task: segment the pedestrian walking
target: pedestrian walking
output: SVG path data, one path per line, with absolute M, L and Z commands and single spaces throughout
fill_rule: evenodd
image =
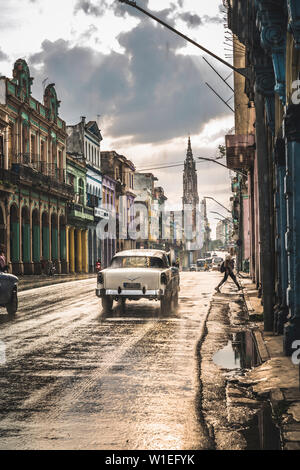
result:
M 97 273 L 101 271 L 101 262 L 99 258 L 96 263 L 96 271 Z
M 227 280 L 229 275 L 236 285 L 238 289 L 239 290 L 243 289 L 242 288 L 238 282 L 235 275 L 233 271 L 234 267 L 234 261 L 231 255 L 229 254 L 225 257 L 225 261 L 222 263 L 224 267 L 224 276 L 222 280 L 215 289 L 218 292 L 220 292 L 220 288 Z

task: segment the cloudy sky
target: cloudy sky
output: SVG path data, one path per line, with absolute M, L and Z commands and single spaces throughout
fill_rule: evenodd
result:
M 216 157 L 218 144 L 224 144 L 224 135 L 234 126 L 233 113 L 206 87 L 206 81 L 227 100 L 233 94 L 206 64 L 201 51 L 132 8 L 113 0 L 0 0 L 0 73 L 10 77 L 14 61 L 20 57 L 27 59 L 34 80 L 33 95 L 41 101 L 43 80 L 56 83 L 57 94 L 61 102 L 60 115 L 69 124 L 76 123 L 83 114 L 89 120 L 98 118 L 103 137 L 102 150 L 115 150 L 131 159 L 139 170 L 152 169 L 172 204 L 180 204 L 182 193 L 182 166 L 163 169 L 155 168 L 163 165 L 181 162 L 185 159 L 188 134 L 191 138 L 194 156 Z M 224 33 L 224 15 L 221 8 L 221 0 L 137 0 L 137 4 L 149 10 L 207 48 L 225 58 Z M 214 164 L 200 162 L 198 166 L 199 197 L 212 196 L 229 206 L 230 188 L 229 171 Z M 223 76 L 227 77 L 231 71 L 211 58 L 207 57 Z M 226 215 L 223 210 L 212 202 L 208 202 L 208 210 L 217 211 Z M 211 223 L 213 230 L 217 221 L 211 213 Z

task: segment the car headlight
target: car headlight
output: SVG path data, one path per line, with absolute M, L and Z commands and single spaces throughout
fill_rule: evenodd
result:
M 102 273 L 100 271 L 97 276 L 97 282 L 100 284 L 104 284 L 104 278 Z
M 161 284 L 167 285 L 167 277 L 165 273 L 163 273 L 161 274 L 161 278 L 160 280 Z

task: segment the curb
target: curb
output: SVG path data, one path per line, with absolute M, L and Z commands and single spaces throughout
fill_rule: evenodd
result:
M 90 274 L 92 275 L 88 275 L 81 277 L 76 277 L 56 278 L 36 280 L 36 281 L 28 279 L 19 279 L 19 284 L 18 291 L 20 292 L 48 286 L 57 285 L 63 283 L 78 281 L 80 281 L 90 279 L 96 279 L 96 274 Z

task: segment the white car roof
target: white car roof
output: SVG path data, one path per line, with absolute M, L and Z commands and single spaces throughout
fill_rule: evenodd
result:
M 132 256 L 139 257 L 137 256 L 152 257 L 160 257 L 160 258 L 167 254 L 165 251 L 161 250 L 138 249 L 132 249 L 134 250 L 126 250 L 118 252 L 113 256 L 116 257 L 121 256 L 128 257 Z

